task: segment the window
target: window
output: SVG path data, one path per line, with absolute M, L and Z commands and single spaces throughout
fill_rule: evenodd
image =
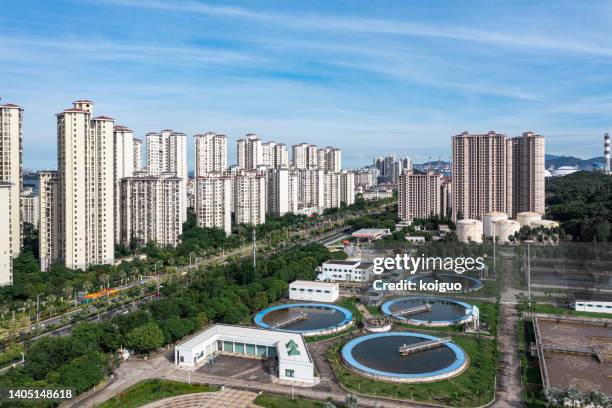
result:
M 285 376 L 290 378 L 294 378 L 294 370 L 290 369 L 285 369 Z

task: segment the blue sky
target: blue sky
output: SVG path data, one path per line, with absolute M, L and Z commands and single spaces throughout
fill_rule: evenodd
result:
M 55 113 L 69 106 L 72 100 L 86 98 L 96 102 L 96 113 L 111 116 L 141 137 L 147 132 L 170 128 L 189 134 L 189 158 L 192 163 L 193 134 L 212 130 L 230 137 L 230 163 L 234 163 L 235 140 L 252 131 L 262 138 L 291 144 L 304 141 L 343 148 L 344 167 L 358 167 L 370 163 L 373 156 L 386 154 L 407 155 L 418 161 L 450 155 L 450 136 L 462 131 L 481 132 L 493 130 L 515 136 L 528 129 L 546 135 L 548 153 L 591 157 L 601 155 L 603 132 L 612 130 L 612 1 L 481 1 L 271 1 L 255 0 L 240 2 L 140 0 L 27 0 L 3 2 L 0 14 L 0 98 L 24 106 L 24 166 L 35 169 L 56 167 Z

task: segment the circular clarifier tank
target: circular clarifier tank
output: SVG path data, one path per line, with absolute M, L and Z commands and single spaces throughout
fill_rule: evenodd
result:
M 464 351 L 450 340 L 419 333 L 395 332 L 372 334 L 356 338 L 348 342 L 341 350 L 342 359 L 345 365 L 360 375 L 384 381 L 409 383 L 430 382 L 451 378 L 461 373 L 467 368 L 469 359 Z
M 352 314 L 349 310 L 335 305 L 314 303 L 297 303 L 272 306 L 261 311 L 256 314 L 254 320 L 255 324 L 260 327 L 273 330 L 303 334 L 305 336 L 314 336 L 334 333 L 345 329 L 353 324 L 353 318 Z
M 481 281 L 475 277 L 451 273 L 427 273 L 423 274 L 418 274 L 410 276 L 407 280 L 410 282 L 415 282 L 417 285 L 417 289 L 420 282 L 429 283 L 435 283 L 436 279 L 440 283 L 448 283 L 452 284 L 459 283 L 462 289 L 456 292 L 470 292 L 480 290 L 483 286 Z
M 399 321 L 414 325 L 433 326 L 449 326 L 455 324 L 464 324 L 478 318 L 479 311 L 477 307 L 457 300 L 447 298 L 437 297 L 413 296 L 389 300 L 382 305 L 381 309 L 384 314 Z

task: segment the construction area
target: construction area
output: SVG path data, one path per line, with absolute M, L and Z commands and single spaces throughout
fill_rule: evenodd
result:
M 532 352 L 536 354 L 540 361 L 540 370 L 544 387 L 560 390 L 565 390 L 572 385 L 586 393 L 596 389 L 608 395 L 612 395 L 612 319 L 534 314 L 533 319 L 536 341 L 532 346 Z

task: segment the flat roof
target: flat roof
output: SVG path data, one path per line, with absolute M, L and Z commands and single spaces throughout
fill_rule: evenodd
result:
M 377 236 L 391 233 L 388 229 L 370 228 L 364 228 L 356 231 L 352 233 L 352 236 Z
M 218 336 L 220 340 L 240 342 L 259 345 L 276 346 L 279 358 L 284 361 L 289 361 L 305 363 L 312 363 L 306 344 L 301 334 L 241 326 L 235 326 L 220 324 L 215 324 L 186 341 L 175 346 L 178 350 L 189 350 L 196 347 L 215 336 Z M 289 354 L 287 344 L 292 340 L 297 346 L 298 354 Z
M 291 283 L 290 282 L 290 286 L 294 285 L 299 286 L 303 286 L 322 287 L 331 287 L 338 286 L 338 283 L 329 282 L 315 281 L 297 280 Z
M 360 263 L 362 261 L 356 260 L 328 260 L 324 262 L 324 264 L 328 264 L 345 265 L 356 265 Z

